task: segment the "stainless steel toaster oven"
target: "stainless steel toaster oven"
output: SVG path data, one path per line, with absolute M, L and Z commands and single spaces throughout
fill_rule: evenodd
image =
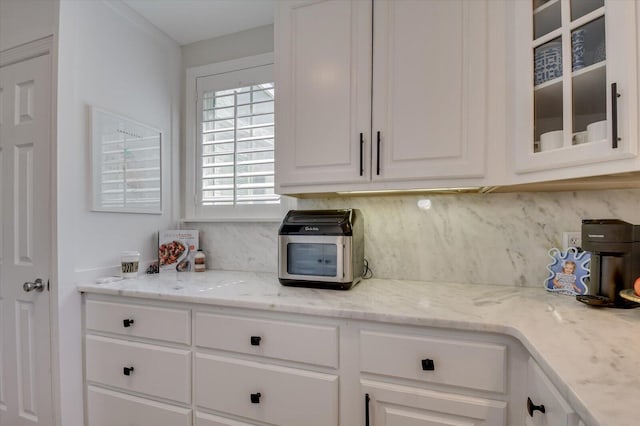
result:
M 357 284 L 362 278 L 364 271 L 364 227 L 362 213 L 356 209 L 346 209 L 342 210 L 290 210 L 284 218 L 279 231 L 278 258 L 278 273 L 280 284 L 290 286 L 325 288 L 346 290 Z

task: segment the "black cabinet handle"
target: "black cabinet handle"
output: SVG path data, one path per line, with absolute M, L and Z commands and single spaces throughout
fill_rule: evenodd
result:
M 365 394 L 365 426 L 369 426 L 370 424 L 369 412 L 370 398 L 369 393 Z
M 617 91 L 617 83 L 611 83 L 611 103 L 612 125 L 612 148 L 618 148 L 618 141 L 622 140 L 618 136 L 618 115 L 617 100 L 621 95 Z
M 252 346 L 259 346 L 261 341 L 261 337 L 259 336 L 251 336 L 250 338 L 250 342 Z
M 536 411 L 540 411 L 541 413 L 545 413 L 545 409 L 544 405 L 535 405 L 532 401 L 530 397 L 528 397 L 527 400 L 527 411 L 531 418 L 532 416 L 533 418 L 533 413 Z
M 250 394 L 250 397 L 251 403 L 256 404 L 260 403 L 260 400 L 261 394 L 259 391 L 258 393 L 254 393 Z
M 434 361 L 431 359 L 424 359 L 421 361 L 422 369 L 422 370 L 427 371 L 434 371 L 435 369 Z
M 123 327 L 127 328 L 132 326 L 134 323 L 135 322 L 134 319 L 124 319 L 123 322 Z
M 377 130 L 377 149 L 376 168 L 376 174 L 379 175 L 381 170 L 380 164 L 380 160 L 381 136 L 381 132 Z
M 123 374 L 126 376 L 130 376 L 134 371 L 134 367 L 133 366 L 131 367 L 124 367 L 123 370 Z
M 364 162 L 363 157 L 364 143 L 364 139 L 362 131 L 360 134 L 360 165 L 359 163 L 360 169 L 360 176 L 363 176 L 364 172 Z

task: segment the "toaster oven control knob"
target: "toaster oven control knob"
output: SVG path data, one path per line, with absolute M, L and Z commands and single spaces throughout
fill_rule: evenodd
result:
M 527 411 L 531 418 L 532 417 L 535 411 L 540 411 L 541 413 L 545 413 L 545 409 L 544 405 L 535 405 L 532 401 L 530 397 L 528 397 L 527 400 Z
M 123 322 L 123 327 L 127 328 L 132 326 L 134 323 L 135 322 L 134 319 L 124 319 Z
M 251 336 L 250 341 L 251 345 L 254 346 L 259 346 L 261 341 L 261 337 L 259 336 Z
M 260 401 L 261 393 L 257 392 L 259 393 L 254 393 L 250 394 L 250 397 L 251 403 L 256 404 L 260 403 Z
M 435 365 L 433 360 L 431 359 L 424 359 L 421 361 L 422 369 L 422 370 L 427 371 L 434 371 L 435 369 Z

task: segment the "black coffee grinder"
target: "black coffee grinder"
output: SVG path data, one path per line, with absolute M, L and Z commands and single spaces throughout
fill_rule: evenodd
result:
M 589 219 L 582 221 L 582 249 L 591 252 L 590 271 L 590 277 L 587 285 L 588 289 L 587 295 L 575 296 L 578 300 L 589 305 L 622 308 L 640 307 L 640 304 L 624 299 L 618 294 L 624 289 L 632 289 L 635 279 L 640 277 L 640 225 L 633 225 L 623 221 L 614 219 Z

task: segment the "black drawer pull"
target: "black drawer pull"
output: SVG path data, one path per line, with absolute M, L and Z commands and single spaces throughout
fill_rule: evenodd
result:
M 527 411 L 531 418 L 532 416 L 533 418 L 533 413 L 536 411 L 540 411 L 541 413 L 545 413 L 545 409 L 544 405 L 535 405 L 532 401 L 530 397 L 528 397 L 527 400 Z
M 123 374 L 126 376 L 130 376 L 134 371 L 134 367 L 133 366 L 131 367 L 124 367 L 123 370 Z
M 260 400 L 261 394 L 259 391 L 258 393 L 254 393 L 250 394 L 250 397 L 251 403 L 256 404 L 260 403 Z
M 261 337 L 259 336 L 251 336 L 250 341 L 251 345 L 254 346 L 259 346 L 261 341 Z
M 435 369 L 434 361 L 431 359 L 424 359 L 421 361 L 422 369 L 422 370 L 427 371 L 434 371 Z
M 134 323 L 135 322 L 134 319 L 124 319 L 123 322 L 123 327 L 127 328 L 132 326 Z

